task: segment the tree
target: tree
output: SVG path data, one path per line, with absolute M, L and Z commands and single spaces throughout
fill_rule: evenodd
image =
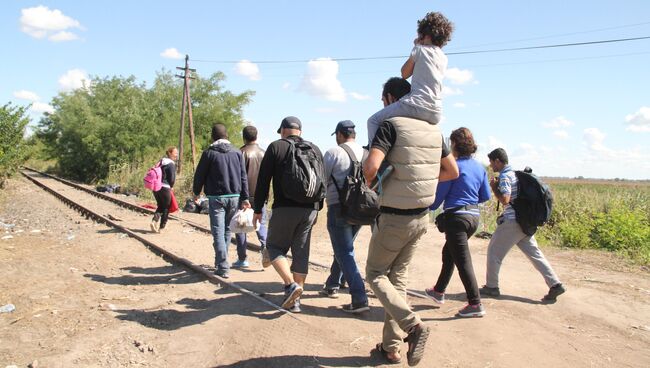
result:
M 10 102 L 0 107 L 0 188 L 2 188 L 6 179 L 14 173 L 19 165 L 23 163 L 27 155 L 27 151 L 25 143 L 25 129 L 29 121 L 25 115 L 27 108 L 12 106 Z
M 137 83 L 135 77 L 119 77 L 93 78 L 89 86 L 66 93 L 60 94 L 51 101 L 55 111 L 40 122 L 37 134 L 44 142 L 49 155 L 57 160 L 61 174 L 74 179 L 87 182 L 106 179 L 111 165 L 124 163 L 149 165 L 160 156 L 167 146 L 176 145 L 178 141 L 182 90 L 182 81 L 178 80 L 168 71 L 163 71 L 158 74 L 151 90 L 143 83 Z M 249 102 L 253 92 L 248 91 L 238 95 L 225 91 L 220 84 L 224 79 L 223 73 L 216 73 L 208 78 L 197 77 L 193 82 L 191 91 L 197 143 L 201 146 L 210 134 L 210 126 L 217 121 L 224 123 L 231 131 L 240 131 L 243 126 L 242 107 Z M 190 155 L 189 147 L 184 147 L 184 151 Z

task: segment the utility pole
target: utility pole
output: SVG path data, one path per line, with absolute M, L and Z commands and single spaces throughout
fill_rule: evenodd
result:
M 183 70 L 184 75 L 177 75 L 175 76 L 184 79 L 183 95 L 181 117 L 179 137 L 179 144 L 178 149 L 179 153 L 178 158 L 177 173 L 181 175 L 182 167 L 185 121 L 186 107 L 187 107 L 189 118 L 190 139 L 192 154 L 192 164 L 194 168 L 196 166 L 195 151 L 195 140 L 193 124 L 191 99 L 189 85 L 191 79 L 196 79 L 190 75 L 192 72 L 196 72 L 196 69 L 189 69 L 189 55 L 186 55 L 185 60 L 185 67 L 176 67 L 176 69 Z

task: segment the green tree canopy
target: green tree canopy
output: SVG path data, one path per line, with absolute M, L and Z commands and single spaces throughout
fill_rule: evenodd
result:
M 0 189 L 7 177 L 14 173 L 17 168 L 24 160 L 27 154 L 27 150 L 25 146 L 25 129 L 29 121 L 25 115 L 27 107 L 12 106 L 10 102 L 0 107 Z
M 152 88 L 136 81 L 135 77 L 94 77 L 88 86 L 68 93 L 61 93 L 51 101 L 55 111 L 40 121 L 37 133 L 45 145 L 47 154 L 58 161 L 59 170 L 67 177 L 87 182 L 106 179 L 110 165 L 123 163 L 138 164 L 159 157 L 166 147 L 178 144 L 183 83 L 169 72 L 164 70 L 157 75 Z M 196 77 L 191 84 L 192 107 L 198 150 L 210 143 L 210 127 L 216 122 L 224 123 L 232 133 L 239 132 L 245 123 L 242 114 L 243 106 L 250 102 L 253 92 L 247 91 L 241 94 L 234 94 L 224 89 L 221 84 L 225 78 L 223 73 L 218 72 L 207 78 Z M 189 137 L 183 146 L 186 157 L 190 157 Z

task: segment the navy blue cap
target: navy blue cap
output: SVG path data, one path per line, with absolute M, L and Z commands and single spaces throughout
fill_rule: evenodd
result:
M 340 121 L 337 125 L 335 131 L 330 135 L 334 135 L 338 132 L 349 131 L 353 131 L 355 127 L 355 125 L 352 121 L 348 120 L 343 120 L 345 121 Z
M 296 117 L 292 116 L 288 116 L 283 119 L 281 123 L 281 126 L 278 128 L 277 133 L 280 133 L 282 128 L 295 129 L 301 130 L 302 124 L 301 126 L 301 121 Z

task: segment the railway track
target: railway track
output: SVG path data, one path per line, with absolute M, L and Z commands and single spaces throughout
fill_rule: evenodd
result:
M 73 188 L 82 191 L 100 199 L 108 201 L 129 210 L 149 215 L 153 215 L 155 211 L 142 207 L 133 204 L 94 190 L 68 180 L 27 167 L 23 167 L 23 169 L 54 180 Z M 210 228 L 196 222 L 173 215 L 169 215 L 170 219 L 189 226 L 199 231 L 207 234 L 211 234 Z M 217 283 L 223 283 L 227 285 L 234 284 L 236 288 L 240 286 L 214 275 L 208 270 L 198 265 L 193 265 L 203 271 L 200 273 L 210 276 L 214 279 L 219 280 Z M 309 261 L 310 268 L 321 271 L 330 269 L 330 265 Z M 108 218 L 103 216 L 95 220 L 113 227 L 118 226 L 128 231 L 125 227 L 121 226 Z M 406 290 L 408 295 L 424 299 L 428 299 L 424 294 L 410 290 Z M 60 199 L 73 208 L 81 207 L 72 202 L 68 203 L 58 195 L 51 191 L 46 189 L 46 190 Z M 255 244 L 247 243 L 247 248 L 259 252 L 261 247 Z M 247 291 L 257 296 L 266 302 L 271 302 L 262 297 L 263 293 L 256 293 L 249 290 Z M 32 181 L 36 182 L 33 178 L 21 172 L 25 176 Z M 284 310 L 273 303 L 273 308 Z M 140 236 L 133 236 L 140 241 Z M 45 189 L 45 186 L 37 183 L 40 186 Z M 147 239 L 141 239 L 145 242 L 149 242 Z M 157 248 L 149 247 L 153 250 Z M 171 256 L 170 259 L 175 260 Z
M 264 297 L 264 293 L 254 291 L 216 275 L 211 271 L 169 250 L 157 243 L 149 240 L 125 226 L 121 225 L 107 216 L 102 215 L 83 205 L 71 198 L 60 193 L 34 176 L 40 175 L 52 179 L 79 190 L 83 191 L 101 199 L 106 200 L 129 210 L 147 214 L 153 214 L 152 210 L 146 209 L 101 193 L 95 192 L 78 184 L 28 168 L 23 168 L 20 173 L 30 181 L 58 199 L 87 218 L 115 229 L 139 241 L 154 253 L 161 256 L 168 262 L 181 266 L 194 273 L 206 278 L 209 282 L 235 291 L 248 296 L 274 309 L 302 322 L 307 323 L 297 315 L 291 313 Z M 174 220 L 182 222 L 198 230 L 209 233 L 211 231 L 200 224 L 174 216 Z M 24 171 L 32 172 L 31 175 Z

